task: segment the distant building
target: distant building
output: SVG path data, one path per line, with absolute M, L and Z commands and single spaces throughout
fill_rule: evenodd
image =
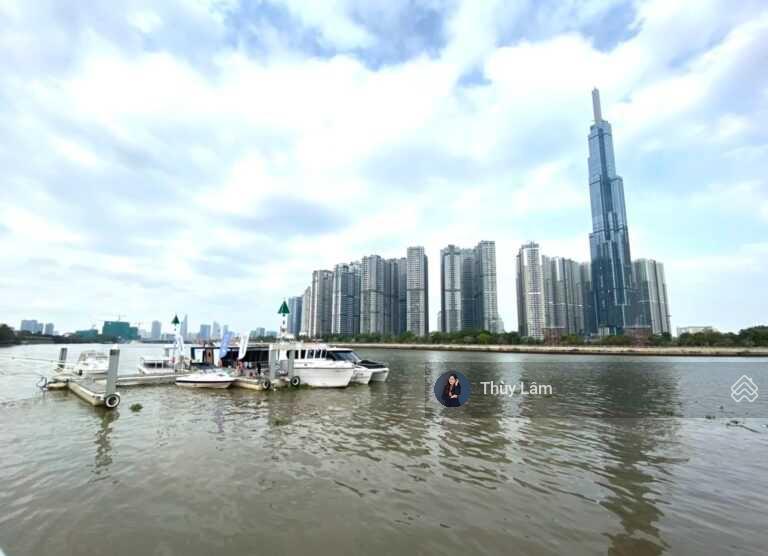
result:
M 533 241 L 520 246 L 517 257 L 517 288 L 518 322 L 519 334 L 524 337 L 529 337 L 540 340 L 544 340 L 544 332 L 545 312 L 544 301 L 542 263 L 539 245 Z
M 300 336 L 309 336 L 310 326 L 310 317 L 311 295 L 311 286 L 306 288 L 302 297 L 302 308 L 300 332 Z
M 189 338 L 188 323 L 188 315 L 185 314 L 180 326 L 179 332 L 182 338 L 186 340 Z
M 212 327 L 212 339 L 216 340 L 220 340 L 221 338 L 221 327 L 219 323 L 215 321 L 214 320 Z
M 132 327 L 129 322 L 119 321 L 104 321 L 102 331 L 102 335 L 109 337 L 115 337 L 125 341 L 135 340 L 139 339 L 138 327 Z
M 29 320 L 23 320 L 21 321 L 19 330 L 23 332 L 37 333 L 39 321 L 32 319 Z
M 542 256 L 542 271 L 545 317 L 543 330 L 545 339 L 549 341 L 558 339 L 565 335 L 586 335 L 584 301 L 584 290 L 580 263 L 567 258 Z
M 418 336 L 425 336 L 429 334 L 428 279 L 428 259 L 422 246 L 407 248 L 407 278 L 406 305 L 407 309 L 406 322 L 407 330 Z
M 597 331 L 600 336 L 623 334 L 626 328 L 637 328 L 636 303 L 637 292 L 631 259 L 623 181 L 616 171 L 611 125 L 602 118 L 599 91 L 595 88 L 592 92 L 594 119 L 588 138 L 589 154 L 588 160 L 590 197 L 592 214 L 592 232 L 589 236 L 590 243 L 592 283 L 597 323 Z
M 320 338 L 331 333 L 333 281 L 333 272 L 326 270 L 317 270 L 313 272 L 309 313 L 309 335 L 314 338 Z
M 684 334 L 694 334 L 708 332 L 718 332 L 717 328 L 710 326 L 686 326 L 682 327 L 677 327 L 676 331 L 678 337 Z
M 151 324 L 151 329 L 150 338 L 155 341 L 160 341 L 162 334 L 162 326 L 160 321 L 154 320 Z
M 481 241 L 475 248 L 469 249 L 461 248 L 451 245 L 441 250 L 441 315 L 440 328 L 446 332 L 455 332 L 465 330 L 485 330 L 496 333 L 499 328 L 496 270 L 495 241 Z
M 277 336 L 277 331 L 270 330 L 265 332 L 264 337 L 269 338 L 276 338 Z
M 99 334 L 98 330 L 94 328 L 95 329 L 78 330 L 74 332 L 74 336 L 80 338 L 88 339 L 89 338 L 96 338 Z
M 198 341 L 211 341 L 211 325 L 207 324 L 200 324 L 199 331 L 197 337 Z
M 633 261 L 634 273 L 638 289 L 637 303 L 638 301 L 639 324 L 649 326 L 652 334 L 658 335 L 665 334 L 671 334 L 671 329 L 668 298 L 663 263 L 650 259 L 639 259 Z
M 384 310 L 384 260 L 379 254 L 362 257 L 361 266 L 360 307 L 360 334 L 383 334 L 384 330 L 383 314 Z
M 287 317 L 287 332 L 295 336 L 299 336 L 301 331 L 303 300 L 302 296 L 297 296 L 288 298 L 288 303 L 289 313 Z
M 266 332 L 264 327 L 256 327 L 253 332 L 253 336 L 258 338 L 262 338 L 266 336 Z
M 359 333 L 360 309 L 361 266 L 356 263 L 347 264 L 343 263 L 336 265 L 333 272 L 331 334 L 349 336 Z
M 44 328 L 44 334 L 47 335 L 54 335 L 54 324 L 52 323 L 47 323 Z

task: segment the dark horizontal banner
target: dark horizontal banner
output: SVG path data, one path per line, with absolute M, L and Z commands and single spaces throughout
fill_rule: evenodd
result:
M 452 410 L 461 397 L 459 408 L 476 416 L 547 418 L 573 417 L 612 418 L 667 418 L 672 417 L 722 419 L 768 418 L 768 365 L 761 361 L 713 361 L 700 362 L 684 361 L 515 362 L 495 363 L 478 361 L 432 362 L 423 367 L 425 408 L 435 408 L 442 404 Z

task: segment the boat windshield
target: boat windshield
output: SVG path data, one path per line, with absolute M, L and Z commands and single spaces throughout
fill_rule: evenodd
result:
M 333 356 L 334 360 L 346 361 L 356 363 L 361 360 L 354 351 L 332 351 L 334 352 L 329 352 L 329 356 Z

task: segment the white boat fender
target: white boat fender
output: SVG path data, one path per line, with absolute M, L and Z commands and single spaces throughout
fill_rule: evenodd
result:
M 262 386 L 264 390 L 270 390 L 272 385 L 271 386 L 271 381 L 268 379 L 264 379 L 262 383 Z
M 104 403 L 108 409 L 112 409 L 116 408 L 119 404 L 121 399 L 119 394 L 114 393 L 105 397 Z
M 301 382 L 300 377 L 298 376 L 293 376 L 290 381 L 290 384 L 295 387 L 296 387 L 300 386 Z

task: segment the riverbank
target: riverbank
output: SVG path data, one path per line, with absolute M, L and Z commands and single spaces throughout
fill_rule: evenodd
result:
M 415 350 L 512 353 L 543 354 L 612 355 L 669 356 L 735 357 L 768 357 L 768 348 L 720 347 L 650 347 L 628 346 L 558 346 L 536 345 L 475 345 L 453 344 L 403 344 L 381 343 L 339 343 L 334 345 L 356 348 L 365 348 Z

